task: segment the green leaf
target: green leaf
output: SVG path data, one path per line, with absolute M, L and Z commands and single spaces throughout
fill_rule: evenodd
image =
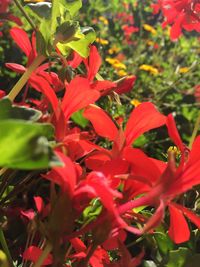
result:
M 32 3 L 25 5 L 27 6 L 40 18 L 50 19 L 51 13 L 51 5 L 52 7 L 51 3 L 46 2 L 42 2 L 40 3 Z
M 135 147 L 141 147 L 145 145 L 148 141 L 147 137 L 144 135 L 139 136 L 135 141 L 134 144 Z
M 185 262 L 186 264 L 187 257 L 191 255 L 191 253 L 189 249 L 184 247 L 180 247 L 179 249 L 170 251 L 169 254 L 169 260 L 167 264 L 166 263 L 165 267 L 185 267 Z M 194 265 L 189 265 L 192 266 Z
M 57 26 L 56 33 L 56 37 L 55 37 L 58 42 L 65 43 L 70 42 L 70 41 L 79 39 L 81 38 L 77 38 L 75 35 L 78 29 L 78 24 L 77 22 L 67 21 L 63 23 L 58 27 Z
M 69 12 L 72 18 L 73 18 L 82 6 L 82 1 L 80 0 L 64 0 L 62 1 L 66 8 Z
M 90 27 L 89 27 L 82 29 L 82 33 L 84 34 L 84 37 L 81 39 L 77 41 L 72 41 L 66 44 L 69 47 L 74 50 L 80 55 L 85 58 L 88 57 L 89 53 L 89 48 L 88 46 L 96 40 L 96 35 L 94 29 Z M 59 49 L 61 48 L 59 47 L 58 47 Z
M 40 31 L 36 31 L 36 46 L 38 54 L 40 54 L 46 56 L 48 55 L 47 50 L 46 41 L 44 37 Z
M 39 111 L 34 109 L 21 106 L 18 106 L 12 105 L 12 103 L 8 98 L 4 98 L 0 100 L 0 120 L 13 119 L 18 119 L 35 121 L 39 120 L 42 115 L 43 114 Z
M 1 154 L 0 161 L 0 166 L 2 167 L 20 169 L 28 170 L 31 169 L 42 169 L 50 167 L 53 165 L 58 165 L 59 162 L 56 156 L 52 152 L 50 148 L 48 140 L 53 139 L 54 133 L 53 127 L 49 124 L 32 123 L 20 120 L 0 120 L 0 150 Z
M 80 110 L 74 113 L 73 114 L 71 117 L 72 120 L 77 124 L 83 128 L 85 128 L 88 124 L 88 120 L 84 118 L 82 114 L 83 114 L 83 110 Z
M 37 40 L 37 48 L 41 49 L 41 51 L 43 55 L 47 55 L 51 53 L 52 49 L 52 32 L 49 30 L 51 26 L 51 22 L 52 21 L 43 19 L 40 24 L 39 30 L 40 32 L 39 36 L 37 36 L 37 38 L 39 37 L 40 39 L 41 40 Z
M 173 242 L 171 240 L 168 235 L 162 232 L 155 232 L 154 235 L 154 237 L 156 241 L 156 243 L 160 252 L 165 255 L 166 254 L 171 250 L 174 248 Z
M 73 19 L 75 15 L 82 6 L 82 1 L 80 0 L 53 0 L 52 3 L 52 7 L 51 26 L 51 32 L 55 32 L 57 27 L 58 25 L 59 27 L 59 21 L 62 22 L 67 21 L 67 12 L 68 14 L 69 12 L 70 16 L 68 19 Z
M 157 267 L 157 265 L 152 261 L 144 261 L 144 267 Z

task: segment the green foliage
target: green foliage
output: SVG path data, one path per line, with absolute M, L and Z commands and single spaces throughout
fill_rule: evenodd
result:
M 82 56 L 87 57 L 89 52 L 88 47 L 89 44 L 94 42 L 96 38 L 95 32 L 90 28 L 87 29 L 87 33 L 84 29 L 81 29 L 77 20 L 76 19 L 77 12 L 78 12 L 82 5 L 82 0 L 75 0 L 71 1 L 65 0 L 60 0 L 58 1 L 52 1 L 52 3 L 45 3 L 27 4 L 27 7 L 29 7 L 29 11 L 34 18 L 38 21 L 39 25 L 39 29 L 37 32 L 37 48 L 39 53 L 48 56 L 54 49 L 56 45 L 64 56 L 68 56 L 71 50 L 74 50 Z
M 55 165 L 59 163 L 58 159 L 52 154 L 48 141 L 53 138 L 53 127 L 49 124 L 32 123 L 20 120 L 15 119 L 9 119 L 7 120 L 0 120 L 0 142 L 1 152 L 3 156 L 0 159 L 0 166 L 8 168 L 23 169 L 29 170 L 30 169 L 43 169 Z
M 1 120 L 14 119 L 32 121 L 38 121 L 42 115 L 43 114 L 39 111 L 34 109 L 21 106 L 18 106 L 12 105 L 11 101 L 7 98 L 5 98 L 0 100 L 0 122 Z
M 188 256 L 192 254 L 191 253 L 188 248 L 182 247 L 178 248 L 180 249 L 175 250 L 171 250 L 169 253 L 169 260 L 167 264 L 166 263 L 165 267 L 185 267 L 185 264 Z
M 75 123 L 83 128 L 85 128 L 88 124 L 88 120 L 85 118 L 84 118 L 82 114 L 83 114 L 83 110 L 82 110 L 75 112 L 71 117 L 71 118 Z

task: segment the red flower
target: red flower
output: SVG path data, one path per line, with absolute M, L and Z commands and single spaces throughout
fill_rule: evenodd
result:
M 195 90 L 194 94 L 197 102 L 200 102 L 200 84 L 199 84 L 197 85 L 196 85 L 194 89 L 195 89 Z
M 11 2 L 11 0 L 0 0 L 0 20 L 8 20 L 12 21 L 16 23 L 20 26 L 22 25 L 22 23 L 20 19 L 12 14 L 12 13 L 9 12 L 9 6 Z
M 88 58 L 87 59 L 83 59 L 83 61 L 86 67 L 87 72 L 87 76 L 86 76 L 89 81 L 92 88 L 99 91 L 100 93 L 105 95 L 105 91 L 109 91 L 109 89 L 114 89 L 116 86 L 117 85 L 113 82 L 106 80 L 98 80 L 94 81 L 94 79 L 100 68 L 102 61 L 97 49 L 94 45 L 91 45 L 90 49 L 90 53 Z
M 167 124 L 169 131 L 169 135 L 182 152 L 181 162 L 177 169 L 173 153 L 169 154 L 169 161 L 167 167 L 164 169 L 158 168 L 158 165 L 151 161 L 147 156 L 143 155 L 143 165 L 148 166 L 147 170 L 140 167 L 132 174 L 141 176 L 141 170 L 143 173 L 143 183 L 141 178 L 140 182 L 145 184 L 148 178 L 150 182 L 149 189 L 145 188 L 148 192 L 145 196 L 125 204 L 120 207 L 118 212 L 122 214 L 128 210 L 139 206 L 150 205 L 157 207 L 156 211 L 146 224 L 140 233 L 151 230 L 160 224 L 164 216 L 164 211 L 167 205 L 169 207 L 170 217 L 170 223 L 169 234 L 175 243 L 181 243 L 187 241 L 190 235 L 189 228 L 183 215 L 187 216 L 200 229 L 200 218 L 191 211 L 184 207 L 172 201 L 178 196 L 200 183 L 200 179 L 198 174 L 200 170 L 200 158 L 198 152 L 200 145 L 200 136 L 196 138 L 187 160 L 184 153 L 184 146 L 176 129 L 175 124 L 171 115 L 168 115 Z M 134 165 L 135 163 L 134 153 L 130 147 L 129 149 L 125 151 L 125 158 Z M 133 229 L 129 228 L 130 231 L 137 233 L 137 229 Z
M 31 246 L 29 247 L 25 250 L 23 254 L 23 258 L 24 260 L 28 260 L 34 262 L 35 264 L 38 260 L 43 251 L 39 248 L 35 246 Z M 49 265 L 52 264 L 52 256 L 53 255 L 49 254 L 44 261 L 42 265 L 43 266 Z
M 55 112 L 56 110 L 58 105 L 58 101 L 56 95 L 54 91 L 56 91 L 60 90 L 63 86 L 59 80 L 58 75 L 52 72 L 45 72 L 45 71 L 49 66 L 50 65 L 45 63 L 37 68 L 31 75 L 28 81 L 28 84 L 38 91 L 43 93 L 47 98 L 51 104 Z M 23 30 L 19 28 L 15 27 L 13 27 L 10 31 L 11 36 L 15 42 L 28 58 L 27 67 L 25 67 L 19 64 L 13 63 L 6 63 L 6 66 L 14 71 L 18 73 L 24 73 L 34 60 L 35 59 L 37 55 L 36 48 L 36 41 L 35 34 L 32 35 L 32 42 L 30 42 L 29 38 L 26 32 Z
M 199 0 L 160 0 L 157 5 L 153 5 L 155 13 L 158 9 L 160 7 L 166 19 L 167 20 L 163 23 L 163 27 L 164 26 L 168 24 L 172 25 L 171 30 L 170 36 L 172 40 L 176 40 L 182 33 L 182 29 L 189 31 L 196 30 L 194 31 L 200 32 L 200 18 L 199 14 L 200 10 L 200 4 Z

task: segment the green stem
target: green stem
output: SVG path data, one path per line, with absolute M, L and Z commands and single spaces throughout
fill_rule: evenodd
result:
M 36 30 L 37 29 L 33 21 L 32 20 L 25 11 L 24 8 L 18 0 L 14 0 L 14 1 L 16 5 L 22 13 L 33 29 Z
M 40 256 L 38 260 L 34 265 L 33 267 L 38 267 L 42 266 L 44 261 L 47 257 L 51 251 L 52 249 L 52 245 L 49 243 L 48 242 L 45 248 Z
M 189 147 L 191 150 L 192 146 L 192 145 L 195 139 L 200 127 L 200 110 L 196 121 L 192 135 L 189 143 Z
M 18 94 L 19 94 L 23 87 L 26 83 L 34 70 L 45 60 L 45 57 L 42 55 L 38 55 L 29 67 L 28 67 L 26 71 L 15 85 L 12 89 L 8 95 L 8 97 L 12 102 Z
M 0 227 L 0 242 L 3 250 L 6 255 L 10 266 L 13 267 L 14 267 L 12 258 L 10 254 L 10 252 L 8 248 L 7 243 L 5 239 L 5 237 L 2 229 Z

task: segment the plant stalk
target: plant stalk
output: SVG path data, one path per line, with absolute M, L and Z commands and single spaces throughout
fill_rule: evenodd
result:
M 18 0 L 14 0 L 14 1 L 16 5 L 22 13 L 28 22 L 34 30 L 38 30 L 37 29 L 33 21 L 32 20 L 25 11 L 24 8 Z
M 8 263 L 9 261 L 9 266 L 12 267 L 14 267 L 12 258 L 10 254 L 9 248 L 8 248 L 6 240 L 2 229 L 0 227 L 0 242 L 3 250 L 7 257 Z
M 12 89 L 8 95 L 8 97 L 12 102 L 15 98 L 20 92 L 30 77 L 33 71 L 45 60 L 45 56 L 41 55 L 38 55 L 22 76 Z
M 192 145 L 196 137 L 200 127 L 200 110 L 194 127 L 191 138 L 190 137 L 189 148 L 190 150 L 192 147 Z

